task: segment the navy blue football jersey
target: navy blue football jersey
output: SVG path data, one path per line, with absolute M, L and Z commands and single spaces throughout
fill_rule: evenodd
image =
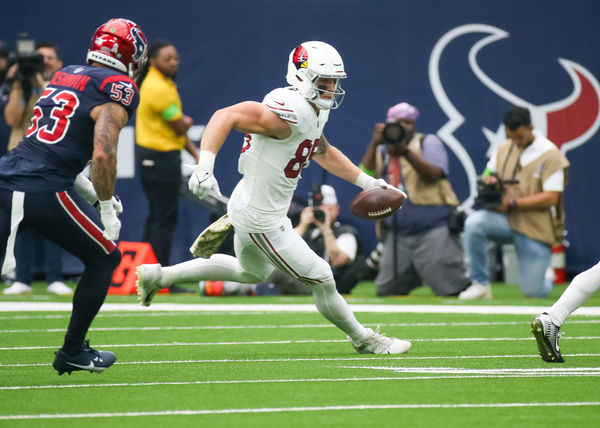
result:
M 54 192 L 72 188 L 75 176 L 83 170 L 92 157 L 94 144 L 93 139 L 95 122 L 89 115 L 94 107 L 110 102 L 119 103 L 125 108 L 131 118 L 139 102 L 138 89 L 134 81 L 127 76 L 112 69 L 88 66 L 72 65 L 57 71 L 44 90 L 34 109 L 31 122 L 23 139 L 15 149 L 0 159 L 0 188 L 28 192 Z

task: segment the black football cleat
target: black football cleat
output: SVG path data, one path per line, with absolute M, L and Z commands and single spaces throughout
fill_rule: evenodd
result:
M 564 362 L 558 343 L 560 327 L 554 324 L 548 314 L 543 313 L 531 322 L 531 330 L 536 340 L 539 353 L 542 359 L 547 362 L 562 363 Z
M 89 346 L 89 341 L 85 340 L 82 352 L 74 356 L 70 356 L 60 349 L 55 352 L 55 359 L 53 365 L 60 375 L 66 372 L 69 374 L 74 371 L 88 371 L 94 373 L 101 373 L 113 364 L 116 360 L 116 355 L 109 351 L 99 351 L 94 349 Z

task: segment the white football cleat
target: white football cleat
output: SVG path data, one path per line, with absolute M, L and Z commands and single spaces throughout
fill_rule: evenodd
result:
M 152 300 L 155 295 L 160 289 L 165 288 L 161 284 L 162 273 L 160 264 L 144 264 L 136 267 L 137 278 L 138 276 L 136 283 L 138 298 L 142 306 L 150 306 Z
M 486 285 L 475 282 L 458 294 L 458 300 L 492 299 L 492 291 L 490 283 Z
M 393 337 L 387 337 L 379 332 L 380 326 L 374 332 L 371 328 L 367 329 L 369 334 L 364 338 L 357 342 L 351 341 L 352 345 L 357 353 L 362 354 L 393 354 L 406 353 L 412 346 L 411 342 L 405 340 L 401 340 Z

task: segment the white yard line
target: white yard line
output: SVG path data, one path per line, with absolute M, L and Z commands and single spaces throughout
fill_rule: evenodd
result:
M 135 304 L 105 303 L 100 311 L 130 311 L 135 312 L 142 311 L 151 312 L 162 311 L 199 312 L 203 311 L 222 312 L 294 312 L 299 313 L 318 312 L 313 304 L 183 304 L 157 303 L 148 308 Z M 546 306 L 504 306 L 482 305 L 428 305 L 350 304 L 351 309 L 355 312 L 388 313 L 452 313 L 475 314 L 507 314 L 536 315 L 546 310 Z M 0 302 L 0 312 L 38 312 L 42 311 L 55 312 L 70 312 L 72 307 L 72 303 L 46 302 L 6 302 Z M 600 307 L 581 307 L 575 311 L 573 315 L 600 315 Z
M 207 342 L 176 342 L 154 343 L 147 343 L 109 344 L 102 344 L 94 345 L 99 348 L 104 347 L 120 348 L 135 347 L 163 347 L 186 346 L 203 346 L 258 345 L 280 345 L 314 343 L 345 343 L 349 340 L 339 339 L 331 339 L 311 340 L 308 339 L 304 340 L 286 340 L 264 341 L 241 341 Z M 506 337 L 502 338 L 494 337 L 480 337 L 476 338 L 404 338 L 414 342 L 458 342 L 481 341 L 533 341 L 534 337 Z M 57 346 L 18 346 L 14 347 L 0 347 L 0 351 L 29 350 L 55 349 Z M 599 340 L 600 336 L 565 336 L 561 340 Z
M 7 390 L 71 389 L 76 388 L 117 387 L 171 386 L 224 384 L 291 383 L 351 382 L 390 381 L 397 380 L 467 379 L 480 378 L 508 378 L 551 377 L 600 377 L 600 368 L 545 369 L 468 369 L 460 368 L 416 367 L 382 367 L 360 366 L 342 366 L 333 368 L 383 370 L 398 373 L 410 373 L 421 374 L 425 376 L 358 377 L 342 378 L 266 379 L 245 379 L 217 380 L 150 382 L 95 383 L 91 384 L 65 384 L 8 386 L 0 387 L 0 391 Z
M 143 327 L 136 326 L 114 327 L 105 327 L 91 328 L 88 330 L 97 332 L 104 331 L 161 331 L 212 330 L 230 330 L 241 329 L 245 330 L 262 329 L 281 329 L 336 328 L 333 324 L 297 324 L 291 325 L 278 324 L 274 325 L 248 325 L 182 326 L 165 326 Z M 444 322 L 422 323 L 365 323 L 364 326 L 401 327 L 451 327 L 480 326 L 484 327 L 491 326 L 522 326 L 527 323 L 523 321 L 506 321 L 504 322 Z M 63 333 L 65 328 L 54 328 L 52 329 L 20 329 L 0 330 L 0 334 L 21 333 Z M 570 320 L 568 324 L 599 324 L 600 320 Z
M 274 407 L 227 409 L 167 410 L 163 411 L 139 412 L 75 413 L 67 414 L 28 414 L 0 416 L 0 420 L 24 420 L 57 419 L 96 418 L 163 416 L 184 415 L 236 414 L 302 412 L 362 410 L 399 409 L 431 409 L 482 408 L 515 408 L 538 407 L 567 407 L 600 406 L 600 402 L 592 401 L 588 402 L 548 402 L 544 403 L 530 402 L 498 403 L 489 403 L 425 404 L 398 404 L 376 405 L 369 404 L 322 406 L 288 407 Z
M 416 367 L 362 366 L 342 366 L 339 368 L 377 370 L 390 371 L 398 373 L 439 374 L 453 374 L 484 375 L 488 374 L 493 375 L 538 375 L 542 374 L 553 375 L 591 375 L 600 376 L 600 367 L 580 367 L 572 368 L 568 367 L 544 368 L 533 368 L 519 369 L 515 368 L 493 369 L 478 369 L 464 368 L 442 367 Z
M 534 358 L 538 359 L 540 355 L 526 355 L 520 354 L 518 355 L 468 355 L 446 356 L 410 356 L 408 355 L 396 357 L 388 356 L 372 356 L 352 357 L 330 358 L 295 358 L 273 359 L 211 359 L 189 360 L 135 361 L 119 361 L 115 364 L 122 365 L 150 365 L 154 364 L 158 365 L 167 364 L 205 364 L 209 363 L 213 364 L 218 363 L 225 364 L 270 363 L 279 362 L 283 363 L 314 362 L 367 361 L 422 360 L 459 360 L 484 359 Z M 0 367 L 46 367 L 52 365 L 49 363 L 17 363 L 13 364 L 0 364 Z M 566 357 L 600 357 L 599 353 L 578 353 L 576 354 L 562 354 Z

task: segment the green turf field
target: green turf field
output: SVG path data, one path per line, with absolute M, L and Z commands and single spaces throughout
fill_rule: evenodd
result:
M 59 377 L 51 366 L 54 351 L 61 345 L 69 311 L 39 311 L 39 304 L 68 303 L 71 299 L 45 294 L 45 283 L 34 284 L 34 295 L 0 298 L 0 426 L 15 427 L 116 427 L 162 425 L 200 427 L 441 427 L 453 426 L 518 427 L 600 427 L 600 315 L 570 317 L 562 328 L 566 335 L 560 341 L 566 364 L 547 364 L 540 359 L 528 323 L 539 308 L 550 306 L 565 288 L 557 287 L 548 299 L 524 299 L 516 286 L 494 285 L 494 300 L 466 303 L 434 296 L 424 288 L 407 297 L 375 298 L 372 283 L 362 283 L 347 300 L 354 306 L 358 320 L 371 327 L 381 324 L 382 332 L 414 342 L 409 354 L 398 356 L 356 355 L 342 333 L 311 309 L 311 297 L 246 297 L 208 298 L 198 295 L 156 296 L 152 308 L 122 305 L 118 311 L 114 304 L 135 303 L 135 296 L 120 297 L 110 296 L 88 335 L 93 347 L 115 351 L 119 361 L 103 374 L 79 372 Z M 600 296 L 594 296 L 584 308 L 600 307 Z M 162 306 L 169 303 L 210 305 L 204 306 Z M 36 303 L 15 312 L 10 309 L 26 303 Z M 269 304 L 253 310 L 248 305 Z

